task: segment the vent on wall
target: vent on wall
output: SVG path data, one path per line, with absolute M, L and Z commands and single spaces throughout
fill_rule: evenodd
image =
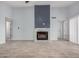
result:
M 52 17 L 52 19 L 56 19 L 56 17 Z

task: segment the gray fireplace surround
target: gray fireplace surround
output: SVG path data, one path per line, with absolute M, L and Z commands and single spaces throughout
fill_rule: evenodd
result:
M 35 11 L 35 28 L 50 28 L 50 5 L 35 5 L 35 9 L 34 7 Z

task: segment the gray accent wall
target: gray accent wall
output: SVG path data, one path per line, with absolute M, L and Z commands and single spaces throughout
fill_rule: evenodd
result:
M 50 28 L 50 5 L 35 5 L 35 28 Z

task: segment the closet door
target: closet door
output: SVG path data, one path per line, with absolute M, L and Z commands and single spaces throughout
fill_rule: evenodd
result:
M 78 18 L 76 17 L 72 17 L 74 18 L 70 19 L 69 25 L 69 29 L 70 41 L 74 43 L 78 43 L 78 21 L 77 23 Z

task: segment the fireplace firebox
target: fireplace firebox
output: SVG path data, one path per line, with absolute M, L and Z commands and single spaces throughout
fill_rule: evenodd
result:
M 37 40 L 48 40 L 48 32 L 37 32 Z

